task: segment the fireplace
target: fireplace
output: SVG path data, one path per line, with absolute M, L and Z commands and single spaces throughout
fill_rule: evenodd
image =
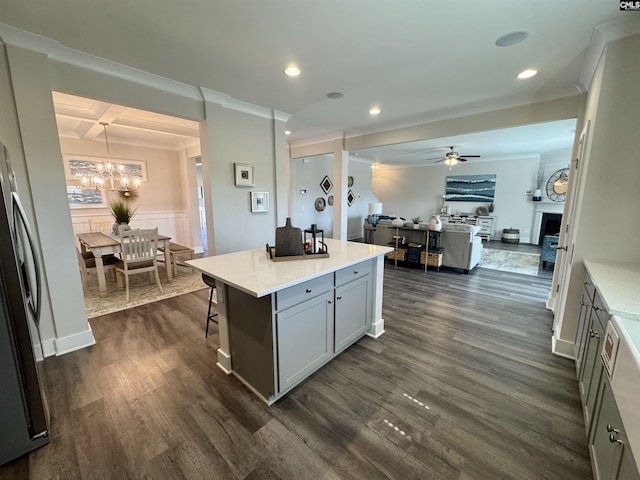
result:
M 538 241 L 538 245 L 542 245 L 544 237 L 547 235 L 558 235 L 560 231 L 562 219 L 562 214 L 558 213 L 543 213 L 541 222 L 540 227 L 540 231 Z

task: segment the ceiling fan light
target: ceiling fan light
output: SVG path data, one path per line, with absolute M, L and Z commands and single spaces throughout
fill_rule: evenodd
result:
M 517 76 L 518 79 L 527 79 L 537 75 L 538 71 L 538 70 L 530 68 L 519 73 Z

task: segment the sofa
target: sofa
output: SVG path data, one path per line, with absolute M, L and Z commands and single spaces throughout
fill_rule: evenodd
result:
M 441 236 L 441 246 L 443 250 L 442 266 L 461 269 L 467 274 L 478 265 L 481 259 L 483 249 L 482 238 L 476 235 L 482 227 L 462 224 L 444 224 Z M 367 242 L 379 245 L 393 245 L 396 229 L 392 228 L 391 219 L 383 219 L 379 221 L 376 227 L 372 226 L 365 217 L 364 228 L 364 236 Z M 397 233 L 403 237 L 402 229 Z

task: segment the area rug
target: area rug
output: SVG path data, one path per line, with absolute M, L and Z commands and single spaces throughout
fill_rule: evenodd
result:
M 167 282 L 164 266 L 161 270 L 160 277 L 163 290 L 162 294 L 154 283 L 149 282 L 149 274 L 141 274 L 130 276 L 130 298 L 128 303 L 125 299 L 125 291 L 119 289 L 111 271 L 106 272 L 107 296 L 100 296 L 95 272 L 89 273 L 84 294 L 88 318 L 92 318 L 138 306 L 203 289 L 208 287 L 204 284 L 200 273 L 192 273 L 190 268 L 179 266 L 177 276 L 173 278 L 171 282 Z
M 481 260 L 477 267 L 503 271 L 522 274 L 526 275 L 537 276 L 540 260 L 540 254 L 519 252 L 485 248 L 483 250 Z

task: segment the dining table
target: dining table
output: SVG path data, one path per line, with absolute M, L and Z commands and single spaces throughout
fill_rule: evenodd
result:
M 107 292 L 106 281 L 102 256 L 122 252 L 120 237 L 117 235 L 99 232 L 92 232 L 90 233 L 82 233 L 76 234 L 83 252 L 89 252 L 93 253 L 95 260 L 99 291 L 102 296 L 106 296 Z M 171 237 L 158 234 L 158 243 L 157 247 L 163 251 L 165 267 L 168 281 L 171 281 L 173 274 L 169 257 L 169 247 Z

